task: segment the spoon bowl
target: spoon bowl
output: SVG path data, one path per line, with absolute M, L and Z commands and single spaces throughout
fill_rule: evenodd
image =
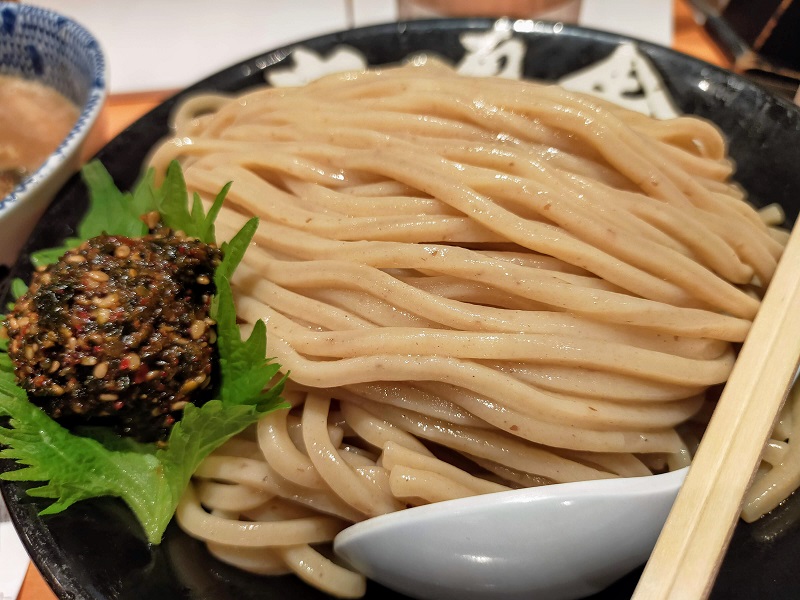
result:
M 600 591 L 647 560 L 689 468 L 668 473 L 644 477 L 610 479 L 543 486 L 483 495 L 426 505 L 369 519 L 343 530 L 334 541 L 334 551 L 364 575 L 392 589 L 421 600 L 521 599 L 544 598 L 551 600 L 580 598 Z

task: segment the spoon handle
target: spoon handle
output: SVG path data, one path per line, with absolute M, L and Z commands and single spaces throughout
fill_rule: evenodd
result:
M 743 498 L 759 463 L 762 451 L 789 390 L 800 357 L 800 226 L 795 226 L 792 234 L 699 447 L 691 467 L 633 596 L 634 600 L 699 599 L 708 597 L 742 508 Z

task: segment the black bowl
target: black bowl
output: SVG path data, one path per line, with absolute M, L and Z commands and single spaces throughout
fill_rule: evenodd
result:
M 293 577 L 262 578 L 243 573 L 213 560 L 202 545 L 171 525 L 161 546 L 150 547 L 131 513 L 118 501 L 110 499 L 83 502 L 56 516 L 38 517 L 43 504 L 26 496 L 24 484 L 4 482 L 0 485 L 23 540 L 43 576 L 61 599 L 241 600 L 326 597 Z M 523 43 L 521 70 L 524 77 L 555 80 L 609 56 L 622 42 L 631 42 L 656 69 L 679 110 L 712 120 L 726 133 L 737 168 L 736 178 L 756 204 L 780 203 L 793 223 L 800 207 L 800 112 L 795 106 L 726 71 L 661 47 L 609 34 L 558 24 L 525 21 L 512 24 L 513 37 Z M 235 92 L 264 82 L 266 75 L 293 66 L 298 46 L 327 58 L 341 45 L 357 50 L 370 65 L 394 63 L 419 52 L 432 53 L 458 64 L 466 55 L 461 35 L 491 32 L 496 22 L 482 19 L 423 21 L 377 26 L 332 34 L 263 54 L 231 67 L 187 89 L 150 112 L 109 143 L 98 155 L 122 189 L 130 188 L 140 174 L 142 162 L 152 145 L 168 133 L 168 117 L 176 102 L 188 93 L 204 90 Z M 754 525 L 739 524 L 711 596 L 721 599 L 800 598 L 800 499 L 793 497 Z M 76 176 L 63 188 L 29 240 L 22 256 L 71 235 L 87 204 L 87 191 Z M 640 574 L 637 570 L 595 598 L 629 598 Z M 29 278 L 31 268 L 25 257 L 12 268 L 11 277 Z M 371 583 L 366 597 L 400 597 Z M 0 296 L 7 300 L 10 276 L 0 287 Z M 10 461 L 0 461 L 0 470 L 14 468 Z

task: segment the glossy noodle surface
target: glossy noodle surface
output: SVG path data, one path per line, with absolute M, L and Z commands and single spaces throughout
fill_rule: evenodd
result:
M 440 63 L 330 76 L 300 88 L 260 88 L 237 97 L 203 96 L 185 101 L 175 115 L 175 136 L 156 147 L 149 160 L 160 172 L 172 158 L 182 161 L 189 188 L 208 201 L 228 180 L 234 183 L 217 225 L 218 238 L 227 239 L 251 214 L 261 217 L 259 232 L 233 282 L 243 328 L 262 318 L 268 327 L 268 353 L 291 374 L 286 396 L 294 408 L 273 414 L 206 460 L 177 512 L 180 525 L 222 560 L 257 573 L 295 572 L 311 584 L 342 597 L 362 596 L 365 580 L 332 561 L 318 548 L 351 522 L 414 505 L 529 485 L 646 474 L 687 465 L 720 386 L 725 382 L 782 251 L 785 233 L 767 223 L 734 183 L 723 137 L 713 125 L 694 116 L 658 121 L 552 85 L 461 76 Z

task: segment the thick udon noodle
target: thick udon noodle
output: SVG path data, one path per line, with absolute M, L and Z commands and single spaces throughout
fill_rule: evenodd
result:
M 327 77 L 300 89 L 257 89 L 236 98 L 202 96 L 184 103 L 175 114 L 175 137 L 156 148 L 149 162 L 160 171 L 174 158 L 183 162 L 188 186 L 207 200 L 228 181 L 234 182 L 216 229 L 225 240 L 252 214 L 262 218 L 257 236 L 233 282 L 243 328 L 262 318 L 268 325 L 268 352 L 291 374 L 286 396 L 294 408 L 274 413 L 215 453 L 201 466 L 176 515 L 181 526 L 223 560 L 256 573 L 292 572 L 339 597 L 363 595 L 364 579 L 329 560 L 318 548 L 351 522 L 418 504 L 523 486 L 644 474 L 687 465 L 720 385 L 725 382 L 782 251 L 785 234 L 770 226 L 730 181 L 732 169 L 721 134 L 712 124 L 689 116 L 661 122 L 546 84 L 463 77 L 436 63 Z M 800 460 L 785 442 L 791 431 L 791 405 L 765 457 L 765 476 L 786 483 L 784 472 Z M 797 485 L 761 480 L 746 511 L 749 519 L 769 510 Z

